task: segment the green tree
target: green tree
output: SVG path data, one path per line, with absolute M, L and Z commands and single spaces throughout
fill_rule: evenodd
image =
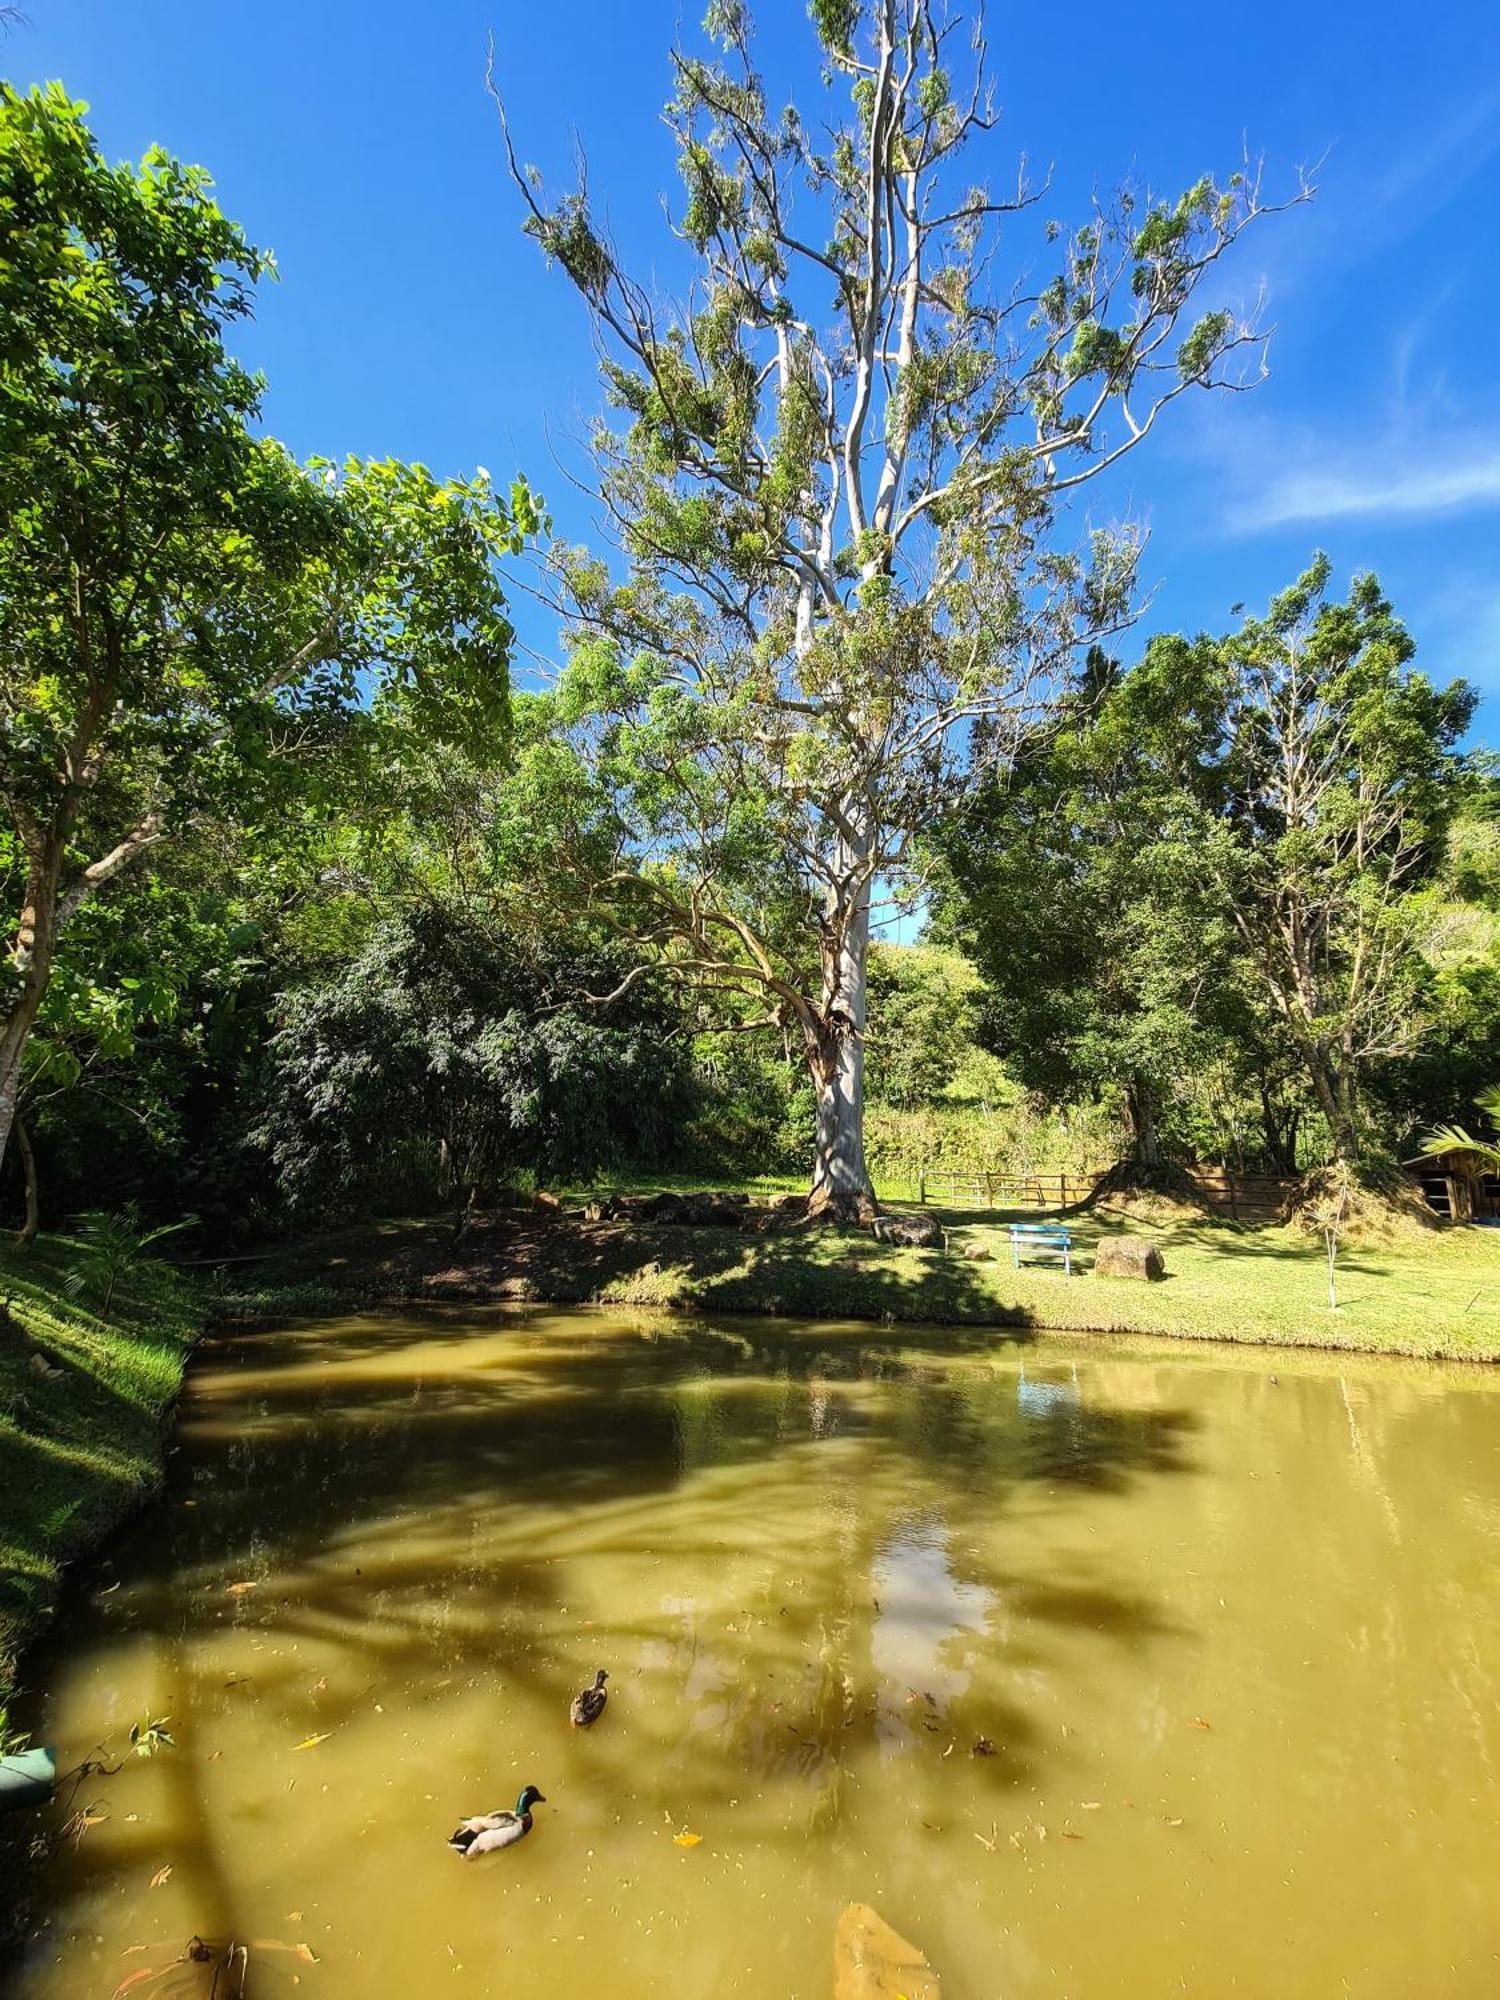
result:
M 686 1104 L 685 1063 L 678 1016 L 639 982 L 607 1008 L 573 1003 L 578 992 L 620 976 L 622 966 L 557 936 L 540 956 L 507 932 L 452 906 L 426 903 L 377 927 L 363 950 L 332 980 L 283 996 L 257 1139 L 293 1209 L 425 1186 L 453 1201 L 461 1214 L 523 1169 L 550 1178 L 658 1154 Z
M 0 85 L 0 326 L 0 798 L 9 819 L 12 940 L 0 990 L 0 1160 L 12 1129 L 26 1051 L 70 924 L 84 904 L 162 842 L 235 800 L 239 809 L 319 767 L 310 752 L 345 733 L 367 703 L 408 729 L 465 740 L 505 728 L 509 638 L 494 562 L 536 522 L 524 487 L 506 508 L 481 480 L 440 484 L 422 468 L 390 463 L 300 466 L 253 430 L 261 388 L 224 350 L 225 331 L 246 313 L 267 261 L 217 209 L 205 174 L 152 151 L 138 169 L 104 162 L 75 103 L 56 85 L 25 98 Z
M 1174 708 L 1162 714 L 1153 688 L 1096 649 L 1050 723 L 1022 743 L 1008 773 L 993 776 L 933 838 L 942 860 L 935 928 L 971 954 L 985 982 L 984 1038 L 1017 1079 L 1056 1105 L 1104 1095 L 1118 1104 L 1128 1132 L 1130 1163 L 1149 1177 L 1164 1162 L 1162 1123 L 1224 1043 L 1232 992 L 1228 930 L 1184 832 L 1174 788 L 1180 721 Z
M 1163 790 L 1176 786 L 1180 807 L 1179 842 L 1190 842 L 1203 880 L 1213 886 L 1234 936 L 1244 982 L 1296 1054 L 1340 1162 L 1353 1162 L 1374 1143 L 1368 1096 L 1371 1076 L 1416 1048 L 1426 1028 L 1422 892 L 1442 863 L 1450 827 L 1469 786 L 1465 759 L 1456 748 L 1472 716 L 1476 695 L 1463 681 L 1439 689 L 1411 666 L 1415 646 L 1371 575 L 1356 576 L 1344 603 L 1328 599 L 1330 565 L 1321 555 L 1294 585 L 1225 639 L 1155 639 L 1126 681 L 1135 701 L 1176 722 L 1157 732 Z
M 961 159 L 971 140 L 994 146 L 982 41 L 967 58 L 931 0 L 869 0 L 814 8 L 824 89 L 813 103 L 775 110 L 754 62 L 746 7 L 714 0 L 710 57 L 678 51 L 670 106 L 685 196 L 675 229 L 695 267 L 689 303 L 673 312 L 625 271 L 594 217 L 585 185 L 554 201 L 505 139 L 528 230 L 580 293 L 598 332 L 611 415 L 597 427 L 595 488 L 624 559 L 617 569 L 581 550 L 557 549 L 551 574 L 572 641 L 558 708 L 614 799 L 620 834 L 601 882 L 621 923 L 686 976 L 755 1000 L 765 1021 L 800 1039 L 817 1100 L 812 1209 L 863 1214 L 873 1199 L 862 1143 L 871 900 L 911 872 L 915 842 L 1008 747 L 1076 645 L 1128 616 L 1137 539 L 1099 533 L 1073 551 L 1058 520 L 1066 496 L 1134 451 L 1185 393 L 1251 379 L 1262 364 L 1257 331 L 1202 293 L 1241 233 L 1268 211 L 1254 174 L 1202 179 L 1173 201 L 1124 190 L 1070 233 L 1041 222 L 1024 176 L 1004 193 L 965 180 Z M 1013 286 L 996 260 L 1001 228 L 1022 262 Z

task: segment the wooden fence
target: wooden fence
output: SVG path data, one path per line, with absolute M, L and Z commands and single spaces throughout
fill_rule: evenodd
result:
M 1028 1174 L 1006 1173 L 955 1173 L 931 1169 L 922 1171 L 903 1191 L 922 1205 L 1000 1209 L 1064 1209 L 1086 1198 L 1098 1175 L 1058 1172 Z M 1205 1206 L 1232 1219 L 1253 1222 L 1274 1222 L 1293 1181 L 1287 1177 L 1239 1173 L 1227 1168 L 1199 1166 L 1187 1170 L 1189 1180 Z

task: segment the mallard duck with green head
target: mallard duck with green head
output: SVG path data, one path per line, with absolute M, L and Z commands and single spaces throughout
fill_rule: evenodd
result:
M 531 1832 L 533 1825 L 532 1805 L 545 1802 L 545 1797 L 535 1785 L 527 1784 L 519 1795 L 514 1810 L 500 1810 L 464 1819 L 447 1842 L 466 1860 L 515 1844 Z
M 608 1698 L 605 1685 L 608 1675 L 606 1669 L 600 1668 L 592 1685 L 585 1688 L 575 1695 L 570 1706 L 570 1720 L 573 1725 L 579 1727 L 590 1727 L 603 1712 Z

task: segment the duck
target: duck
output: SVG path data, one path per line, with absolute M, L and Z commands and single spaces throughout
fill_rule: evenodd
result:
M 449 1839 L 448 1844 L 464 1858 L 469 1859 L 515 1844 L 531 1832 L 533 1825 L 532 1805 L 545 1802 L 545 1796 L 535 1785 L 529 1784 L 521 1790 L 514 1810 L 500 1810 L 464 1819 Z
M 577 1727 L 589 1727 L 597 1720 L 604 1710 L 608 1697 L 604 1684 L 608 1677 L 607 1670 L 599 1668 L 593 1684 L 575 1695 L 570 1705 L 570 1722 Z

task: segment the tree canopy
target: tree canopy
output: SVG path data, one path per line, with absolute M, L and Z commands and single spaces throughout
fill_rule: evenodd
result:
M 554 199 L 518 153 L 502 103 L 506 147 L 527 230 L 576 288 L 595 325 L 609 410 L 595 431 L 593 485 L 620 560 L 561 546 L 549 564 L 570 647 L 557 705 L 616 802 L 621 844 L 601 885 L 623 927 L 687 976 L 736 995 L 802 1042 L 817 1101 L 813 1202 L 854 1214 L 872 1198 L 861 1139 L 871 906 L 909 881 L 919 836 L 1010 752 L 1017 731 L 1045 705 L 1079 644 L 1119 629 L 1130 617 L 1138 537 L 1064 522 L 1065 498 L 1135 451 L 1183 395 L 1253 380 L 1263 367 L 1261 334 L 1204 287 L 1241 235 L 1275 207 L 1243 166 L 1167 198 L 1126 186 L 1070 229 L 1047 219 L 1045 187 L 977 185 L 964 177 L 964 152 L 997 128 L 982 38 L 967 49 L 930 0 L 815 8 L 816 69 L 805 101 L 774 107 L 755 61 L 749 11 L 735 0 L 715 0 L 708 53 L 675 50 L 669 107 L 683 189 L 672 227 L 693 272 L 681 303 L 668 305 L 625 269 L 598 221 L 585 183 Z

